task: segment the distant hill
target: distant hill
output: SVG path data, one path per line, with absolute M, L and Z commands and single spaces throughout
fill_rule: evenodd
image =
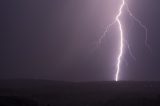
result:
M 131 104 L 134 106 L 141 104 L 140 106 L 160 106 L 160 82 L 114 82 L 110 81 L 98 82 L 68 82 L 62 81 L 40 80 L 35 80 L 29 79 L 31 80 L 23 79 L 15 79 L 13 80 L 0 80 L 0 104 L 6 104 L 3 106 L 13 106 L 14 103 L 18 103 L 14 106 L 20 106 L 22 105 L 21 102 L 26 104 L 26 105 L 23 104 L 23 106 L 28 106 L 34 105 L 41 106 L 49 105 L 54 106 L 107 106 L 120 106 L 117 104 L 122 104 L 122 106 L 128 106 Z M 28 103 L 31 103 L 31 104 L 27 104 Z

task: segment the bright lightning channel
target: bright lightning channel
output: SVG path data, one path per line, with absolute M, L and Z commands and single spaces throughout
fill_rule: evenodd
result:
M 118 15 L 116 17 L 116 21 L 118 22 L 120 33 L 120 51 L 118 57 L 118 61 L 117 59 L 118 63 L 117 61 L 117 66 L 116 79 L 114 80 L 118 81 L 119 74 L 120 68 L 121 60 L 123 53 L 123 46 L 124 48 L 123 42 L 124 38 L 123 40 L 123 31 L 120 19 L 119 20 L 120 15 L 121 17 L 123 6 L 124 8 L 125 2 L 126 1 L 122 0 L 122 3 L 120 7 Z
M 124 42 L 125 40 L 123 31 L 124 31 L 122 26 L 123 26 L 121 21 L 120 18 L 121 14 L 122 16 L 122 11 L 125 6 L 128 13 L 133 19 L 134 21 L 138 23 L 140 27 L 144 29 L 145 33 L 145 46 L 149 48 L 151 51 L 151 49 L 147 41 L 148 39 L 148 34 L 147 34 L 148 32 L 147 27 L 143 24 L 142 23 L 139 19 L 134 16 L 130 10 L 126 2 L 124 1 L 126 0 L 122 0 L 122 2 L 118 11 L 118 13 L 115 18 L 115 19 L 112 23 L 108 25 L 105 31 L 101 37 L 100 36 L 99 42 L 101 45 L 102 40 L 106 35 L 106 34 L 113 25 L 117 23 L 119 28 L 120 34 L 119 33 L 120 37 L 120 42 L 119 53 L 117 59 L 116 68 L 117 68 L 116 70 L 115 81 L 119 81 L 120 65 L 121 67 L 122 57 L 124 52 L 123 48 L 124 50 Z M 136 59 L 133 55 L 130 49 L 130 47 L 127 41 L 127 44 L 126 44 L 129 50 L 129 53 L 134 60 L 136 60 Z

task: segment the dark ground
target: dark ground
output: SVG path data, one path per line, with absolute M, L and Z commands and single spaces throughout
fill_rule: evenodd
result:
M 43 80 L 22 80 L 19 79 L 15 80 L 0 80 L 0 106 L 160 106 L 160 82 L 107 82 L 81 82 L 77 83 L 71 82 L 51 81 Z

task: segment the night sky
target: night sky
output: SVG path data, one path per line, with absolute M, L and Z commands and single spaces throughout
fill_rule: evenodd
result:
M 113 26 L 97 49 L 96 43 L 105 30 L 105 27 L 112 22 L 117 12 L 120 5 L 120 0 L 1 0 L 0 5 L 0 78 L 20 78 L 43 79 L 74 81 L 103 81 L 114 80 L 116 69 L 116 59 L 119 45 L 119 33 L 116 25 Z M 125 53 L 123 56 L 119 78 L 121 80 L 134 80 L 138 81 L 143 80 L 147 81 L 156 80 L 160 81 L 160 9 L 160 0 L 127 0 L 130 9 L 134 15 L 142 21 L 142 23 L 146 25 L 148 29 L 148 42 L 152 50 L 150 50 L 144 45 L 145 41 L 145 31 L 129 16 L 124 9 L 123 14 L 121 18 L 124 25 L 124 29 L 125 37 L 129 42 L 133 54 L 136 58 L 136 60 L 132 59 L 127 49 L 125 49 Z

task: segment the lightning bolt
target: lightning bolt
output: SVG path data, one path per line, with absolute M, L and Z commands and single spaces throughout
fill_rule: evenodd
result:
M 125 2 L 126 1 L 122 0 L 122 3 L 120 7 L 118 15 L 116 17 L 116 22 L 118 23 L 120 32 L 120 50 L 117 61 L 117 65 L 116 78 L 115 80 L 118 81 L 119 74 L 120 70 L 121 59 L 123 54 L 123 46 L 124 48 L 123 42 L 124 38 L 123 40 L 123 31 L 121 22 L 119 18 L 121 16 L 123 7 L 124 7 L 125 3 Z
M 132 17 L 134 21 L 138 23 L 140 27 L 144 29 L 145 33 L 145 46 L 149 48 L 151 51 L 151 49 L 147 41 L 148 41 L 148 32 L 147 27 L 143 24 L 142 23 L 139 19 L 134 16 L 130 10 L 125 0 L 122 0 L 120 7 L 118 11 L 118 13 L 115 18 L 113 22 L 106 27 L 106 29 L 103 34 L 99 39 L 99 40 L 98 44 L 101 44 L 102 40 L 106 35 L 106 34 L 113 25 L 118 24 L 119 32 L 120 32 L 119 37 L 120 35 L 120 40 L 119 53 L 117 57 L 116 70 L 115 81 L 119 81 L 120 65 L 121 67 L 122 58 L 124 53 L 124 49 L 125 43 L 123 42 L 126 41 L 126 45 L 129 51 L 130 56 L 135 60 L 137 59 L 133 56 L 133 55 L 131 51 L 130 47 L 127 41 L 128 40 L 125 40 L 123 30 L 124 32 L 122 23 L 120 19 L 120 18 L 122 14 L 124 6 L 125 8 L 126 6 L 125 10 L 126 9 L 129 15 L 130 16 Z

